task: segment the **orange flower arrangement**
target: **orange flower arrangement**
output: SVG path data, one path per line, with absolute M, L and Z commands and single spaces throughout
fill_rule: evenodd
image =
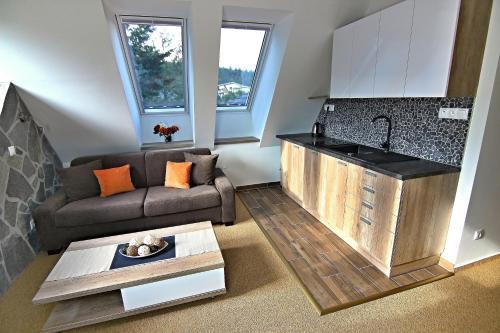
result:
M 172 135 L 179 131 L 179 127 L 175 125 L 168 127 L 166 125 L 162 124 L 158 124 L 154 126 L 153 131 L 154 134 L 158 134 L 159 136 L 163 136 L 165 140 L 165 142 L 171 142 L 172 138 Z

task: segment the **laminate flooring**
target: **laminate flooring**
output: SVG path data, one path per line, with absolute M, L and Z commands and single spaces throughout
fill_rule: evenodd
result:
M 290 270 L 298 279 L 311 302 L 321 314 L 325 314 L 393 294 L 453 275 L 454 274 L 437 265 L 432 266 L 389 278 L 335 234 L 296 203 L 283 192 L 280 186 L 239 191 L 238 195 L 263 232 Z

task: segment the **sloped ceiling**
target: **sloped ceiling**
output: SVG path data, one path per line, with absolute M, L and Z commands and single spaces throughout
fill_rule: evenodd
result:
M 0 81 L 11 81 L 19 87 L 21 95 L 39 123 L 44 126 L 48 137 L 64 162 L 80 155 L 131 150 L 137 150 L 140 145 L 140 125 L 135 114 L 130 110 L 115 58 L 111 36 L 101 0 L 5 0 L 0 3 Z M 334 28 L 345 24 L 397 1 L 363 0 L 252 0 L 210 0 L 211 11 L 204 10 L 208 4 L 206 0 L 187 1 L 195 13 L 207 12 L 220 22 L 223 6 L 235 6 L 265 8 L 293 12 L 293 23 L 269 112 L 262 131 L 263 145 L 273 145 L 276 133 L 309 130 L 312 122 L 319 111 L 322 101 L 310 101 L 306 97 L 326 93 L 329 89 L 331 39 Z M 200 79 L 197 85 L 194 127 L 193 131 L 197 145 L 212 146 L 215 133 L 215 106 L 215 95 L 211 85 L 201 83 L 213 80 L 217 72 L 217 54 L 206 55 L 210 61 L 197 60 L 197 72 Z M 201 44 L 193 49 L 206 51 L 203 46 L 215 44 L 218 50 L 218 40 L 212 32 L 205 34 L 214 41 L 204 40 L 204 31 L 196 31 L 196 40 Z M 210 18 L 204 17 L 203 21 L 213 29 L 218 25 L 210 23 Z M 146 6 L 151 1 L 140 1 Z M 211 68 L 199 68 L 205 64 Z

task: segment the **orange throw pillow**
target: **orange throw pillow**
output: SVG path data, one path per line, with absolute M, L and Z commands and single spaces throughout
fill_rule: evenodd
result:
M 134 191 L 135 188 L 131 180 L 130 171 L 130 164 L 125 165 L 120 167 L 98 170 L 93 171 L 98 180 L 100 186 L 101 192 L 100 197 L 106 197 L 120 193 Z
M 166 167 L 165 183 L 165 187 L 170 187 L 184 189 L 190 189 L 190 178 L 191 172 L 192 162 L 172 162 L 168 161 Z

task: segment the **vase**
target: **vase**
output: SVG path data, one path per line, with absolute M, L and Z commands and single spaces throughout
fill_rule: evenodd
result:
M 172 136 L 170 135 L 168 135 L 164 137 L 165 141 L 165 143 L 168 143 L 172 141 Z

